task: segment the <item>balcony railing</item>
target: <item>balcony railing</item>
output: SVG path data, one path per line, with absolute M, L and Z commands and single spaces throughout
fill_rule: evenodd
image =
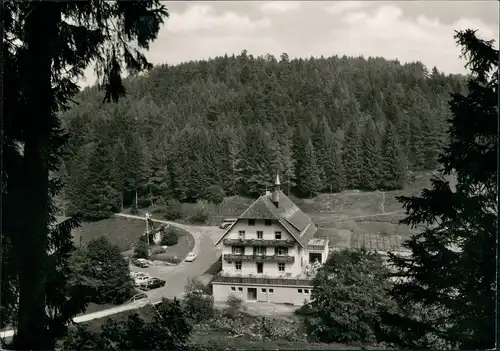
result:
M 223 242 L 225 245 L 234 246 L 262 246 L 283 247 L 293 247 L 297 243 L 293 240 L 274 240 L 252 239 L 224 239 Z
M 312 279 L 285 278 L 257 277 L 246 277 L 230 276 L 219 273 L 215 275 L 212 281 L 214 283 L 218 283 L 243 284 L 247 284 L 270 285 L 268 286 L 277 285 L 295 286 L 312 287 Z
M 229 261 L 227 262 L 240 261 L 265 262 L 291 263 L 295 262 L 295 256 L 275 255 L 256 255 L 258 254 L 253 255 L 229 254 L 224 254 L 223 256 L 224 260 Z

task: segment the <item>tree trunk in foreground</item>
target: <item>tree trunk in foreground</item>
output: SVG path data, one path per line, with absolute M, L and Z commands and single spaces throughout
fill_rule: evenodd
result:
M 14 340 L 14 348 L 18 350 L 50 349 L 51 344 L 47 337 L 45 314 L 46 274 L 45 269 L 47 257 L 46 253 L 48 230 L 49 195 L 48 188 L 49 182 L 48 159 L 51 128 L 52 108 L 51 66 L 52 62 L 51 45 L 57 37 L 57 25 L 60 19 L 59 5 L 55 3 L 45 3 L 35 2 L 27 10 L 25 24 L 27 51 L 26 60 L 23 66 L 28 81 L 22 82 L 26 89 L 26 115 L 18 118 L 24 118 L 25 137 L 24 144 L 24 188 L 23 201 L 25 205 L 23 213 L 19 215 L 24 222 L 23 231 L 15 235 L 21 235 L 23 258 L 19 258 L 20 269 L 19 274 L 20 289 L 17 334 Z

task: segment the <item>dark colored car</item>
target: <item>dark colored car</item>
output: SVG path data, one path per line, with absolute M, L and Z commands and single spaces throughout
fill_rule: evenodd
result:
M 139 285 L 139 288 L 142 290 L 149 290 L 159 288 L 165 286 L 166 282 L 167 281 L 157 278 L 151 278 L 145 283 Z

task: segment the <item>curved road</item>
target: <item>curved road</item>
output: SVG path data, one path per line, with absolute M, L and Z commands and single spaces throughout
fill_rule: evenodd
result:
M 197 258 L 192 262 L 182 262 L 178 265 L 174 266 L 151 266 L 147 268 L 139 268 L 131 265 L 131 271 L 140 271 L 149 273 L 152 276 L 167 280 L 165 287 L 146 292 L 150 300 L 153 304 L 160 301 L 163 297 L 170 298 L 176 297 L 181 298 L 183 294 L 185 285 L 190 277 L 197 277 L 208 283 L 212 275 L 205 274 L 206 270 L 217 261 L 221 253 L 221 249 L 213 246 L 215 242 L 224 231 L 214 226 L 200 226 L 186 225 L 168 221 L 159 220 L 151 218 L 151 220 L 155 222 L 168 224 L 188 231 L 194 237 L 195 245 L 193 251 L 197 252 Z M 96 312 L 75 317 L 72 321 L 79 323 L 101 318 L 125 311 L 142 307 L 142 305 L 132 303 Z M 0 330 L 0 338 L 11 338 L 14 334 L 14 330 Z M 145 220 L 145 217 L 119 213 L 115 216 Z
M 181 224 L 174 222 L 150 218 L 154 222 L 171 225 L 187 231 L 193 236 L 195 243 L 193 251 L 197 253 L 197 258 L 192 262 L 182 262 L 175 266 L 151 266 L 146 268 L 142 268 L 131 266 L 131 271 L 139 271 L 148 273 L 152 276 L 163 279 L 167 282 L 165 287 L 145 292 L 152 302 L 160 301 L 162 297 L 172 298 L 175 297 L 182 297 L 184 290 L 184 286 L 191 277 L 201 278 L 204 282 L 208 282 L 212 276 L 205 273 L 209 267 L 217 261 L 221 253 L 221 249 L 214 246 L 215 241 L 222 235 L 223 230 L 214 226 L 198 226 Z M 120 213 L 115 216 L 145 220 L 145 217 Z

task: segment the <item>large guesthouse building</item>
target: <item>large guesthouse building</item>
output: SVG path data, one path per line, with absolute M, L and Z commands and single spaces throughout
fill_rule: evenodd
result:
M 219 301 L 226 301 L 231 294 L 245 301 L 257 301 L 301 305 L 310 298 L 314 267 L 325 262 L 328 254 L 328 239 L 316 237 L 318 229 L 308 216 L 299 209 L 280 189 L 280 182 L 277 174 L 274 190 L 261 196 L 247 209 L 236 220 L 217 241 L 215 245 L 222 243 L 222 271 L 214 277 L 212 284 L 214 300 Z

